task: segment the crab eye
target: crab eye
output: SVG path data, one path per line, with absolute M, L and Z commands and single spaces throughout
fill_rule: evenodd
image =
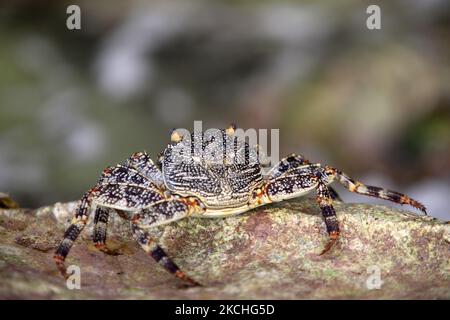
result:
M 183 134 L 182 136 L 179 132 L 176 131 L 178 130 L 173 130 L 171 134 L 171 141 L 176 143 L 180 142 L 183 138 Z
M 135 152 L 137 153 L 132 154 L 131 158 L 135 159 L 139 159 L 140 158 L 144 155 L 143 154 L 142 152 Z
M 227 135 L 231 136 L 232 135 L 235 133 L 237 127 L 236 126 L 233 122 L 225 131 L 226 131 Z

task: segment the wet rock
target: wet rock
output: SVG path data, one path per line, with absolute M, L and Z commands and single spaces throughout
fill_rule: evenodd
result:
M 19 206 L 8 194 L 1 192 L 0 193 L 0 208 L 18 208 Z
M 180 267 L 204 286 L 192 288 L 181 288 L 179 280 L 170 275 L 141 250 L 132 238 L 128 224 L 118 217 L 111 217 L 108 245 L 115 249 L 117 255 L 105 255 L 94 247 L 91 240 L 92 221 L 75 244 L 67 260 L 67 265 L 77 265 L 81 272 L 81 289 L 68 289 L 65 281 L 58 273 L 52 260 L 53 252 L 68 224 L 77 203 L 58 204 L 36 210 L 16 209 L 0 209 L 0 298 L 32 298 L 69 299 L 73 298 L 190 299 L 323 299 L 333 298 L 368 299 L 374 298 L 425 299 L 450 299 L 450 224 L 438 220 L 380 206 L 336 203 L 336 209 L 342 232 L 341 240 L 328 254 L 318 256 L 327 240 L 324 224 L 314 200 L 302 199 L 264 207 L 241 215 L 224 219 L 206 219 L 194 218 L 181 220 L 154 230 L 162 246 Z

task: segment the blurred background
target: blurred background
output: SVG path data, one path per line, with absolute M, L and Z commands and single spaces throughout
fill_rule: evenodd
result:
M 97 181 L 99 173 L 107 166 L 121 162 L 135 151 L 145 150 L 154 157 L 167 145 L 171 128 L 192 128 L 194 120 L 202 120 L 204 128 L 225 127 L 233 121 L 241 128 L 280 128 L 280 156 L 293 152 L 303 154 L 310 160 L 334 166 L 368 184 L 383 186 L 409 194 L 425 204 L 433 216 L 450 220 L 450 92 L 449 88 L 450 26 L 450 2 L 443 0 L 363 1 L 238 1 L 196 0 L 168 1 L 50 1 L 18 0 L 0 3 L 0 191 L 7 192 L 24 207 L 35 207 L 58 201 L 76 200 Z M 367 8 L 371 3 L 381 6 L 381 30 L 366 29 Z M 75 3 L 81 7 L 81 30 L 68 30 L 66 7 Z M 344 201 L 391 204 L 352 194 L 337 187 Z

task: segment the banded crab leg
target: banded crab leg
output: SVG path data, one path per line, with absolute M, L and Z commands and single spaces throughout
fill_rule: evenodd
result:
M 329 237 L 329 240 L 320 254 L 322 255 L 329 251 L 337 241 L 340 235 L 340 231 L 335 210 L 332 204 L 333 200 L 331 193 L 329 188 L 323 180 L 318 180 L 318 184 L 316 189 L 317 193 L 317 202 L 321 210 Z
M 183 271 L 181 271 L 177 265 L 168 257 L 166 253 L 148 233 L 134 225 L 133 229 L 133 233 L 137 242 L 140 244 L 144 251 L 148 253 L 154 260 L 164 267 L 167 271 L 191 286 L 200 286 L 200 284 L 186 275 Z
M 54 258 L 56 265 L 61 274 L 65 277 L 67 277 L 66 270 L 64 263 L 65 259 L 78 236 L 84 228 L 88 220 L 89 213 L 91 205 L 91 200 L 97 189 L 93 188 L 84 194 L 77 209 L 76 210 L 70 226 L 67 229 L 64 234 L 63 240 L 62 240 L 55 253 Z
M 335 179 L 346 187 L 349 191 L 390 201 L 401 204 L 407 204 L 422 211 L 426 215 L 426 208 L 419 202 L 402 193 L 372 186 L 367 186 L 351 178 L 341 171 L 327 166 L 322 168 L 319 164 L 299 165 L 289 169 L 289 165 L 286 162 L 279 165 L 277 169 L 272 172 L 271 178 L 257 196 L 263 199 L 262 201 L 267 203 L 280 201 L 303 195 L 315 188 L 317 192 L 317 201 L 322 213 L 330 239 L 321 254 L 323 254 L 330 250 L 337 241 L 340 234 L 339 226 L 336 218 L 336 214 L 332 204 L 333 200 L 333 191 L 328 185 Z
M 286 157 L 282 159 L 279 163 L 270 170 L 268 174 L 269 179 L 274 179 L 279 177 L 294 169 L 310 164 L 310 161 L 305 158 L 304 156 L 296 154 L 291 154 Z M 334 200 L 343 201 L 335 190 L 335 189 L 328 185 L 328 189 L 331 197 Z
M 76 211 L 71 224 L 64 234 L 64 238 L 55 253 L 54 258 L 58 268 L 63 275 L 66 276 L 65 272 L 64 262 L 74 242 L 86 225 L 91 208 L 98 207 L 114 208 L 126 211 L 136 211 L 155 203 L 166 200 L 162 193 L 155 189 L 151 189 L 135 185 L 119 184 L 106 184 L 104 185 L 98 185 L 87 193 L 83 197 L 79 206 Z M 103 237 L 103 232 L 98 225 L 97 230 L 94 234 L 97 237 Z M 104 215 L 104 211 L 96 211 L 96 214 L 100 214 Z M 98 246 L 102 246 L 101 240 Z M 106 228 L 104 231 L 106 237 Z
M 94 207 L 99 208 L 96 212 L 96 221 L 97 226 L 94 232 L 99 247 L 102 248 L 106 237 L 107 208 L 113 208 L 117 210 L 130 211 L 135 211 L 141 209 L 159 201 L 165 200 L 163 193 L 151 179 L 154 177 L 158 178 L 157 169 L 144 153 L 132 154 L 125 165 L 118 165 L 114 167 L 106 168 L 101 175 L 97 185 L 84 194 L 76 210 L 73 218 L 71 224 L 66 231 L 63 239 L 55 252 L 54 259 L 58 269 L 65 278 L 66 276 L 66 270 L 64 262 L 73 244 L 87 223 L 90 212 Z M 105 247 L 103 251 L 108 251 Z
M 353 179 L 343 172 L 337 169 L 327 166 L 325 168 L 325 172 L 329 179 L 335 179 L 350 191 L 356 193 L 381 199 L 386 200 L 403 205 L 409 205 L 421 211 L 427 216 L 427 212 L 425 206 L 417 200 L 413 199 L 406 195 L 398 192 L 374 186 L 366 185 L 360 182 Z
M 137 213 L 132 219 L 131 228 L 136 240 L 140 245 L 150 256 L 170 273 L 174 275 L 188 284 L 195 286 L 200 284 L 186 275 L 169 257 L 164 250 L 160 247 L 155 239 L 148 234 L 148 229 L 156 226 L 169 223 L 173 221 L 178 220 L 195 213 L 196 214 L 204 212 L 204 208 L 200 201 L 193 197 L 173 199 L 158 203 Z
M 329 187 L 327 186 L 328 180 L 319 164 L 310 164 L 308 165 L 299 165 L 291 169 L 284 170 L 281 174 L 274 174 L 274 178 L 268 181 L 263 191 L 266 201 L 272 202 L 276 202 L 304 195 L 315 189 L 317 193 L 317 202 L 321 210 L 329 237 L 329 240 L 325 247 L 320 254 L 323 254 L 330 250 L 333 245 L 337 242 L 340 232 L 334 208 L 332 204 L 333 200 Z
M 108 248 L 106 244 L 107 232 L 107 224 L 109 219 L 110 213 L 114 210 L 106 207 L 97 207 L 95 211 L 94 220 L 93 241 L 96 248 L 106 254 L 111 255 L 117 255 L 119 251 L 112 249 Z M 119 210 L 115 210 L 119 215 L 123 218 L 128 220 L 124 212 Z

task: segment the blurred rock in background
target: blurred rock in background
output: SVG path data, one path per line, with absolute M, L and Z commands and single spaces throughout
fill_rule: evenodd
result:
M 450 24 L 450 4 L 445 0 L 380 2 L 382 30 L 367 30 L 366 25 L 368 1 L 324 1 L 319 4 L 312 1 L 126 1 L 42 1 L 20 0 L 0 3 L 0 190 L 7 192 L 23 206 L 35 207 L 52 202 L 74 200 L 95 183 L 101 170 L 108 165 L 123 161 L 133 151 L 144 150 L 155 156 L 167 143 L 170 130 L 177 127 L 191 129 L 195 120 L 203 120 L 205 128 L 224 127 L 233 121 L 243 128 L 280 128 L 280 157 L 291 152 L 301 153 L 311 160 L 335 166 L 369 184 L 385 186 L 409 193 L 426 204 L 432 215 L 450 220 L 450 92 L 449 88 Z M 72 3 L 81 7 L 81 30 L 68 30 L 66 9 Z M 342 191 L 344 200 L 357 202 L 372 201 Z

